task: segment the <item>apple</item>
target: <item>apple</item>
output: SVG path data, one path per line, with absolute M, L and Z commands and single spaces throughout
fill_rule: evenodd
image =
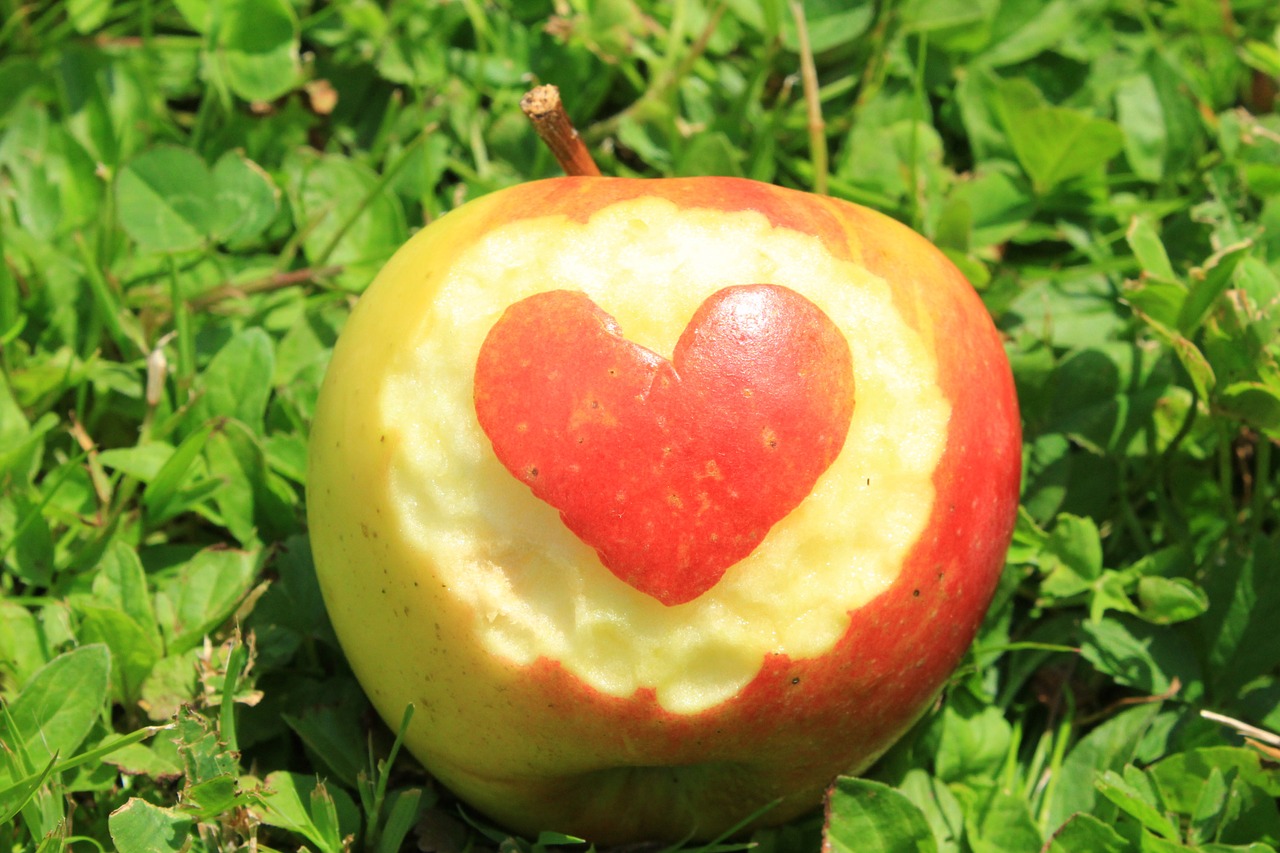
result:
M 884 215 L 841 201 L 740 179 L 561 178 L 523 184 L 471 201 L 419 232 L 392 258 L 358 303 L 338 341 L 318 401 L 311 436 L 308 513 L 317 572 L 330 617 L 354 671 L 380 713 L 394 725 L 415 705 L 405 744 L 432 774 L 472 806 L 515 831 L 558 830 L 600 843 L 713 837 L 755 816 L 753 825 L 782 822 L 815 806 L 836 775 L 864 770 L 922 715 L 969 646 L 993 594 L 1014 524 L 1020 481 L 1020 420 L 1009 365 L 991 319 L 969 283 L 929 241 Z

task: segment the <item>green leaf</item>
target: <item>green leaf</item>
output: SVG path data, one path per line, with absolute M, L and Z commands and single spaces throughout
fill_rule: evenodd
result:
M 0 502 L 0 530 L 4 531 L 4 538 L 0 540 L 0 547 L 9 558 L 9 568 L 16 577 L 35 588 L 43 588 L 49 586 L 53 579 L 56 556 L 53 536 L 44 513 L 42 503 L 22 493 L 14 493 L 8 501 Z
M 29 421 L 14 395 L 7 374 L 0 371 L 0 449 L 0 481 L 7 477 L 18 483 L 25 484 L 30 482 L 41 457 L 43 438 L 57 423 L 57 418 L 40 418 L 34 426 Z
M 857 123 L 849 137 L 848 154 L 840 163 L 839 174 L 857 186 L 896 202 L 912 205 L 923 199 L 927 201 L 940 197 L 951 177 L 942 167 L 943 144 L 940 136 L 931 124 L 911 118 L 890 121 L 884 124 Z M 868 109 L 867 119 L 877 118 Z
M 1280 795 L 1280 779 L 1255 750 L 1241 747 L 1212 746 L 1191 749 L 1165 757 L 1151 768 L 1150 773 L 1167 805 L 1177 813 L 1192 815 L 1204 800 L 1205 790 L 1215 772 L 1222 776 L 1235 778 L 1257 789 L 1262 796 L 1273 797 Z
M 172 781 L 182 777 L 182 766 L 178 760 L 172 740 L 162 738 L 151 744 L 132 744 L 115 751 L 111 755 L 104 758 L 104 763 L 117 768 L 124 774 L 132 776 L 145 776 L 156 781 Z
M 1042 593 L 1056 597 L 1070 597 L 1090 590 L 1102 574 L 1102 548 L 1100 534 L 1092 519 L 1066 514 L 1058 517 L 1041 560 L 1042 569 L 1048 572 L 1040 588 Z
M 1194 619 L 1208 610 L 1209 603 L 1207 594 L 1193 582 L 1184 578 L 1167 578 L 1156 576 L 1146 576 L 1139 579 L 1137 593 L 1140 606 L 1137 614 L 1146 621 L 1158 624 L 1170 624 Z
M 9 691 L 19 689 L 48 661 L 44 652 L 40 628 L 32 612 L 18 603 L 5 599 L 0 599 L 0 679 Z
M 303 224 L 303 249 L 312 265 L 339 264 L 346 268 L 338 279 L 350 289 L 359 290 L 367 286 L 386 259 L 402 244 L 407 235 L 403 208 L 372 171 L 365 166 L 338 155 L 314 156 L 301 156 L 292 198 L 295 219 Z
M 830 791 L 824 839 L 824 849 L 839 853 L 934 853 L 938 847 L 924 814 L 903 794 L 882 783 L 864 779 L 840 777 Z
M 210 437 L 205 449 L 210 475 L 223 480 L 224 486 L 213 496 L 213 500 L 229 530 L 246 547 L 255 544 L 263 537 L 273 540 L 279 540 L 301 529 L 296 496 L 268 467 L 261 440 L 239 421 L 228 421 Z
M 1187 297 L 1187 287 L 1179 281 L 1148 277 L 1144 277 L 1138 280 L 1125 283 L 1124 298 L 1144 319 L 1148 318 L 1162 327 L 1170 329 L 1176 325 L 1178 315 Z
M 584 839 L 563 833 L 543 830 L 539 832 L 534 845 L 538 848 L 544 848 L 553 845 L 578 844 L 585 843 Z
M 966 28 L 976 24 L 988 23 L 994 16 L 996 3 L 988 2 L 965 2 L 965 0 L 907 0 L 902 6 L 899 12 L 904 27 L 913 32 L 934 32 Z
M 228 774 L 208 779 L 187 787 L 184 798 L 193 817 L 213 818 L 242 806 L 247 806 L 253 802 L 252 795 L 241 790 L 238 780 Z
M 221 348 L 201 374 L 202 395 L 194 409 L 194 417 L 201 421 L 210 421 L 217 418 L 233 418 L 257 433 L 261 433 L 271 387 L 271 380 L 274 370 L 274 347 L 270 336 L 260 328 L 254 327 L 234 336 Z
M 1032 4 L 997 3 L 998 13 L 992 26 L 993 32 L 992 44 L 979 55 L 979 61 L 990 67 L 1003 67 L 1050 56 L 1060 46 L 1101 25 L 1097 20 L 1106 5 L 1094 0 L 1050 0 Z
M 175 715 L 173 739 L 182 762 L 184 774 L 189 785 L 200 785 L 219 778 L 233 778 L 239 771 L 238 755 L 228 750 L 216 726 L 188 704 L 180 708 Z
M 1071 349 L 1080 349 L 1102 345 L 1112 341 L 1122 333 L 1125 325 L 1117 316 L 1114 286 L 1101 276 L 1067 281 L 1051 276 L 1025 282 L 1018 295 L 1008 307 L 1009 320 L 1017 320 L 1024 333 L 1056 346 Z
M 193 29 L 202 34 L 208 31 L 211 19 L 210 0 L 174 0 L 174 5 L 185 20 Z
M 1199 347 L 1187 337 L 1166 324 L 1135 306 L 1134 313 L 1154 335 L 1156 339 L 1170 349 L 1185 369 L 1199 397 L 1204 400 L 1209 397 L 1217 381 L 1213 368 Z
M 143 493 L 142 504 L 153 524 L 157 524 L 189 508 L 191 493 L 182 493 L 182 488 L 189 478 L 194 464 L 199 457 L 212 431 L 212 425 L 207 425 L 185 438 L 172 453 L 152 479 Z
M 1079 813 L 1074 815 L 1062 826 L 1053 833 L 1045 853 L 1128 853 L 1131 849 L 1127 841 L 1106 823 L 1089 814 Z
M 342 837 L 356 830 L 359 822 L 356 808 L 350 797 L 339 789 L 330 790 L 314 776 L 281 771 L 270 774 L 264 779 L 259 794 L 259 803 L 251 810 L 264 823 L 290 831 L 303 836 L 325 853 L 343 853 Z
M 1243 45 L 1242 52 L 1242 59 L 1252 68 L 1273 77 L 1280 77 L 1280 46 L 1266 43 L 1258 40 L 1250 40 Z
M 157 661 L 143 684 L 139 703 L 153 720 L 164 720 L 172 718 L 179 710 L 197 691 L 198 672 L 201 664 L 198 653 L 200 649 L 192 648 L 183 653 L 164 657 Z
M 167 651 L 172 655 L 195 647 L 203 638 L 226 620 L 249 590 L 256 576 L 258 557 L 257 553 L 226 549 L 207 549 L 199 552 L 175 571 L 157 581 L 156 607 L 157 617 L 165 634 Z
M 67 0 L 66 5 L 67 14 L 77 32 L 85 35 L 96 29 L 107 19 L 111 10 L 112 0 Z
M 805 14 L 811 49 L 818 53 L 852 43 L 864 34 L 875 18 L 874 4 L 865 0 L 855 0 L 851 2 L 833 2 L 829 0 L 818 0 L 805 5 Z M 793 16 L 784 10 L 781 21 L 782 42 L 788 51 L 795 53 L 799 48 L 796 24 Z
M 263 454 L 251 435 L 235 422 L 229 422 L 220 429 L 214 431 L 206 445 L 205 454 L 211 476 L 220 479 L 224 485 L 212 498 L 224 525 L 243 547 L 253 547 L 261 542 L 257 527 L 256 495 L 266 493 L 264 481 L 266 470 Z
M 1190 291 L 1177 320 L 1177 329 L 1184 335 L 1190 336 L 1199 328 L 1212 309 L 1215 302 L 1230 286 L 1235 269 L 1251 248 L 1251 244 L 1238 244 L 1215 254 L 1198 274 L 1193 274 Z
M 217 240 L 227 242 L 243 242 L 259 237 L 272 222 L 278 212 L 280 193 L 269 175 L 262 168 L 238 151 L 228 151 L 220 157 L 214 166 L 212 176 L 215 189 L 212 234 Z
M 1175 280 L 1176 276 L 1156 225 L 1150 217 L 1136 216 L 1131 219 L 1126 235 L 1127 242 L 1145 273 L 1156 278 L 1171 281 Z
M 1101 794 L 1144 827 L 1167 839 L 1178 839 L 1179 829 L 1162 810 L 1160 801 L 1148 784 L 1144 784 L 1145 777 L 1139 772 L 1126 772 L 1123 776 L 1112 770 L 1105 770 L 1095 784 Z
M 1230 781 L 1219 768 L 1213 767 L 1201 790 L 1200 795 L 1191 814 L 1191 824 L 1188 835 L 1191 841 L 1198 843 L 1214 839 L 1219 836 L 1222 825 L 1227 818 L 1227 813 L 1232 787 L 1236 777 L 1232 772 Z
M 154 805 L 137 797 L 132 797 L 125 805 L 110 814 L 108 823 L 112 840 L 120 853 L 162 853 L 167 850 L 177 853 L 188 848 L 194 823 L 191 818 L 172 809 Z
M 339 823 L 337 806 L 324 781 L 318 778 L 310 796 L 310 812 L 317 836 L 322 839 L 321 846 L 334 850 L 342 850 L 344 846 L 342 842 L 343 835 Z
M 0 825 L 9 824 L 36 797 L 39 790 L 54 773 L 57 761 L 55 755 L 41 771 L 7 787 L 0 791 Z
M 154 623 L 145 627 L 129 615 L 117 609 L 81 602 L 75 607 L 81 619 L 80 632 L 85 642 L 105 644 L 110 650 L 113 664 L 111 673 L 112 695 L 121 704 L 132 706 L 140 696 L 143 683 L 162 654 L 160 639 Z
M 1026 227 L 1033 212 L 1033 204 L 1019 178 L 1000 170 L 980 167 L 974 174 L 958 177 L 952 192 L 952 198 L 966 203 L 971 213 L 973 225 L 970 237 L 971 247 L 975 250 L 1004 243 L 1014 237 Z
M 253 618 L 264 617 L 263 622 L 310 639 L 319 638 L 330 641 L 333 637 L 316 575 L 308 538 L 304 535 L 295 534 L 279 545 L 271 564 L 275 579 L 254 608 Z M 270 649 L 259 648 L 259 655 L 270 655 Z
M 129 447 L 109 448 L 98 453 L 98 459 L 105 469 L 118 471 L 143 483 L 151 483 L 156 477 L 173 454 L 175 449 L 172 445 L 158 440 Z
M 1207 674 L 1212 682 L 1214 695 L 1234 697 L 1247 681 L 1274 668 L 1275 661 L 1280 659 L 1280 632 L 1275 631 L 1274 614 L 1280 611 L 1280 585 L 1275 582 L 1274 569 L 1280 549 L 1275 542 L 1257 538 L 1253 547 L 1244 553 L 1225 553 L 1203 580 L 1210 604 L 1208 611 L 1192 624 L 1196 629 L 1207 660 Z
M 1014 850 L 1037 850 L 1041 848 L 1044 840 L 1032 815 L 1029 803 L 1025 797 L 1004 791 L 997 791 L 990 800 L 975 832 L 970 833 L 969 840 L 973 853 L 1001 853 Z
M 336 779 L 351 787 L 355 786 L 367 760 L 367 753 L 360 716 L 365 705 L 342 698 L 336 703 L 330 703 L 303 708 L 296 714 L 285 714 L 281 717 L 333 774 Z
M 1123 139 L 1125 154 L 1136 175 L 1143 180 L 1155 183 L 1164 179 L 1168 135 L 1161 103 L 1154 81 L 1149 75 L 1143 74 L 1125 79 L 1117 87 L 1115 96 L 1118 122 L 1124 133 Z
M 10 56 L 0 61 L 0 119 L 6 118 L 17 103 L 22 102 L 26 94 L 41 81 L 42 77 L 39 65 L 33 57 L 25 56 Z
M 973 778 L 988 779 L 996 772 L 1007 756 L 1012 737 L 1011 727 L 997 706 L 981 704 L 966 691 L 954 694 L 943 710 L 942 733 L 937 749 L 936 772 L 940 779 L 953 783 Z
M 997 110 L 1014 153 L 1030 178 L 1037 193 L 1044 194 L 1065 182 L 1096 171 L 1122 150 L 1124 137 L 1119 127 L 1111 122 L 1074 109 L 1042 105 L 1040 94 L 1028 82 L 1015 80 L 1002 84 Z
M 1082 627 L 1085 637 L 1081 653 L 1097 670 L 1134 689 L 1153 695 L 1163 695 L 1174 689 L 1176 683 L 1198 690 L 1201 674 L 1192 648 L 1185 636 L 1123 616 L 1115 616 L 1099 621 L 1086 622 Z
M 404 841 L 408 834 L 419 821 L 423 804 L 423 793 L 421 789 L 414 788 L 394 792 L 388 797 L 387 816 L 378 838 L 378 843 L 375 853 L 397 853 L 404 848 Z M 566 836 L 561 836 L 560 840 L 552 843 L 567 843 L 579 840 Z
M 920 768 L 911 768 L 904 776 L 898 790 L 909 799 L 921 810 L 929 824 L 940 853 L 959 853 L 961 839 L 965 832 L 963 807 L 949 786 L 940 779 Z
M 249 101 L 271 101 L 293 90 L 299 81 L 300 69 L 299 23 L 292 6 L 285 0 L 225 0 L 216 5 L 217 53 L 226 82 L 235 94 Z
M 1257 429 L 1274 432 L 1280 429 L 1280 380 L 1268 378 L 1272 381 L 1247 381 L 1235 382 L 1221 389 L 1219 397 L 1219 405 L 1223 411 Z
M 29 771 L 44 766 L 55 756 L 67 757 L 76 751 L 95 725 L 102 719 L 107 703 L 111 657 L 106 645 L 96 644 L 79 647 L 57 656 L 36 673 L 7 708 L 8 712 L 0 723 L 1 739 L 12 748 L 23 750 Z
M 1136 833 L 1138 837 L 1138 849 L 1143 853 L 1186 853 L 1188 848 L 1179 841 L 1166 839 L 1146 828 L 1139 828 Z
M 144 250 L 162 252 L 186 251 L 200 247 L 210 235 L 216 220 L 214 205 L 215 184 L 207 166 L 197 153 L 189 149 L 171 145 L 161 145 L 141 154 L 121 170 L 115 182 L 116 204 L 121 226 Z
M 1049 826 L 1060 826 L 1076 813 L 1096 813 L 1098 793 L 1093 783 L 1098 774 L 1106 770 L 1118 771 L 1135 757 L 1140 741 L 1160 711 L 1159 703 L 1151 703 L 1125 710 L 1102 723 L 1084 736 L 1071 750 L 1056 777 L 1050 780 L 1051 791 L 1049 795 Z
M 16 796 L 21 797 L 25 796 L 51 776 L 86 765 L 90 766 L 138 745 L 142 741 L 159 731 L 161 727 L 144 727 L 123 735 L 114 734 L 108 736 L 93 746 L 62 759 L 54 758 L 41 770 L 6 787 L 0 786 L 0 803 L 4 803 Z
M 160 635 L 156 623 L 152 600 L 145 571 L 135 549 L 123 540 L 117 538 L 111 542 L 100 561 L 97 574 L 94 578 L 92 588 L 95 603 L 117 609 L 128 616 L 143 629 L 159 640 Z
M 677 164 L 676 174 L 693 176 L 700 175 L 717 175 L 742 177 L 741 156 L 734 148 L 728 137 L 722 131 L 696 135 L 683 150 Z

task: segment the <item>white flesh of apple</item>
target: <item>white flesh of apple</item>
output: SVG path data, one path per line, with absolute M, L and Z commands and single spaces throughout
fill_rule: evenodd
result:
M 679 714 L 702 711 L 734 695 L 758 673 L 768 652 L 810 659 L 828 650 L 848 628 L 848 614 L 887 588 L 930 517 L 934 498 L 932 476 L 945 444 L 950 409 L 937 384 L 931 345 L 901 320 L 888 284 L 853 264 L 834 258 L 811 236 L 771 226 L 762 214 L 681 210 L 666 200 L 647 198 L 610 205 L 582 225 L 556 217 L 521 220 L 490 233 L 459 256 L 440 280 L 408 348 L 398 355 L 380 401 L 380 421 L 397 448 L 390 465 L 397 524 L 443 585 L 470 607 L 475 641 L 495 655 L 523 665 L 548 656 L 601 693 L 622 697 L 652 687 L 661 706 Z M 770 282 L 790 287 L 819 305 L 846 334 L 851 345 L 856 385 L 854 417 L 842 453 L 799 507 L 776 525 L 755 552 L 734 566 L 710 592 L 686 604 L 668 608 L 615 578 L 560 521 L 556 510 L 538 500 L 498 462 L 477 422 L 472 402 L 472 377 L 480 344 L 506 306 L 535 292 L 556 288 L 581 289 L 617 320 L 627 338 L 666 356 L 701 300 L 724 286 Z

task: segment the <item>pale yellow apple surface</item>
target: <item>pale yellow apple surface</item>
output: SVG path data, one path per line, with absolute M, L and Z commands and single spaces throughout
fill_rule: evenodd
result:
M 623 698 L 649 687 L 662 707 L 676 714 L 698 713 L 727 700 L 753 679 L 770 652 L 800 659 L 820 656 L 844 634 L 854 611 L 888 587 L 929 520 L 934 500 L 933 473 L 945 447 L 950 409 L 937 383 L 932 343 L 904 323 L 887 284 L 856 264 L 834 258 L 815 237 L 771 225 L 761 213 L 681 209 L 661 198 L 618 201 L 581 224 L 556 216 L 518 220 L 482 235 L 459 252 L 430 229 L 413 240 L 388 265 L 355 312 L 334 362 L 313 445 L 313 490 L 331 490 L 315 498 L 311 521 L 322 559 L 351 574 L 346 590 L 334 589 L 333 571 L 323 572 L 327 597 L 384 595 L 404 606 L 404 653 L 455 655 L 434 677 L 466 691 L 465 668 L 488 655 L 495 662 L 521 666 L 548 657 L 599 693 Z M 708 594 L 670 608 L 619 581 L 561 522 L 556 510 L 538 499 L 499 463 L 477 421 L 472 400 L 475 363 L 483 338 L 508 305 L 536 292 L 560 288 L 585 291 L 636 342 L 667 357 L 698 304 L 721 287 L 768 282 L 789 287 L 816 303 L 846 334 L 854 357 L 855 409 L 843 451 L 796 510 L 780 521 L 750 556 L 732 567 Z M 388 684 L 369 670 L 404 666 L 384 639 L 361 639 L 338 603 L 333 616 L 362 681 Z M 429 700 L 417 686 L 401 697 L 374 697 L 376 702 Z M 360 470 L 341 481 L 328 471 L 354 465 Z M 364 535 L 353 540 L 354 512 Z M 347 454 L 338 466 L 329 455 Z

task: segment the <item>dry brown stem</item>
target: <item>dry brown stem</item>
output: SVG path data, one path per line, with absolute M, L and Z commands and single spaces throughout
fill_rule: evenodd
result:
M 816 67 L 809 39 L 804 8 L 800 0 L 792 0 L 790 6 L 796 24 L 801 65 L 801 74 L 807 109 L 811 159 L 814 170 L 814 192 L 825 195 L 828 191 L 828 151 Z
M 549 148 L 567 175 L 597 177 L 601 173 L 585 144 L 577 132 L 564 109 L 558 89 L 555 85 L 543 85 L 530 90 L 520 101 L 522 110 L 532 123 L 537 134 Z

